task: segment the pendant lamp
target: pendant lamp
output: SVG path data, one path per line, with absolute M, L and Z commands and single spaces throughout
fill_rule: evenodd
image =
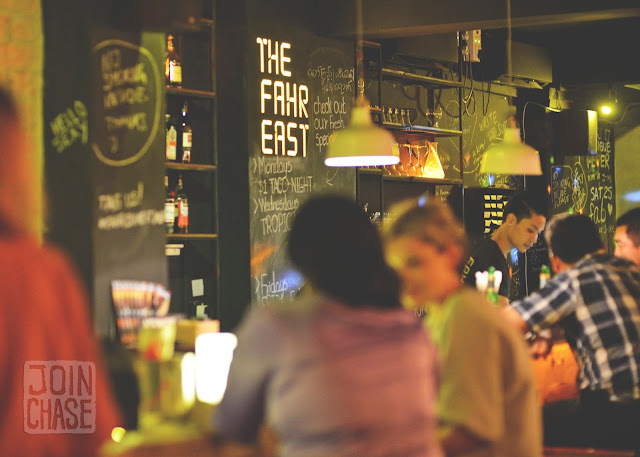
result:
M 490 174 L 521 175 L 541 175 L 542 173 L 539 154 L 537 150 L 521 141 L 520 130 L 516 125 L 505 127 L 504 138 L 502 142 L 488 149 L 483 155 L 481 162 L 480 172 Z
M 513 117 L 511 117 L 505 129 L 504 138 L 502 142 L 488 149 L 483 155 L 481 163 L 480 172 L 490 174 L 531 175 L 541 175 L 542 173 L 539 155 L 538 151 L 522 142 L 520 135 L 520 130 L 517 126 Z M 507 0 L 507 66 L 508 78 L 510 79 L 512 74 L 511 53 L 511 1 Z
M 372 122 L 369 103 L 364 94 L 363 56 L 362 47 L 363 36 L 362 27 L 362 9 L 361 0 L 356 0 L 357 32 L 357 54 L 358 94 L 355 106 L 352 110 L 349 126 L 344 129 L 338 130 L 331 135 L 324 164 L 330 167 L 353 167 L 394 165 L 399 162 L 399 157 L 393 153 L 393 147 L 395 140 L 392 134 L 386 130 L 376 125 Z

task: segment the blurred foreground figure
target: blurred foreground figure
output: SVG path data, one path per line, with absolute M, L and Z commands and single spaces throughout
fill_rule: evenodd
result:
M 631 261 L 606 254 L 597 227 L 587 215 L 565 213 L 554 217 L 548 225 L 545 233 L 551 262 L 555 275 L 543 288 L 504 310 L 508 318 L 523 331 L 537 332 L 557 323 L 564 329 L 565 337 L 572 349 L 579 367 L 577 385 L 580 392 L 580 400 L 568 400 L 546 405 L 544 415 L 545 443 L 549 445 L 580 446 L 611 448 L 640 448 L 640 270 Z
M 414 313 L 404 310 L 399 303 L 399 286 L 397 277 L 385 263 L 380 240 L 376 229 L 355 202 L 339 196 L 322 196 L 309 199 L 299 210 L 289 236 L 288 251 L 293 263 L 305 277 L 304 291 L 295 301 L 262 307 L 254 306 L 241 324 L 225 396 L 216 411 L 214 421 L 217 432 L 225 438 L 246 443 L 254 443 L 260 425 L 265 422 L 275 430 L 280 442 L 279 455 L 315 457 L 442 456 L 435 434 L 435 352 L 421 323 Z
M 0 161 L 0 313 L 0 374 L 0 456 L 15 457 L 84 457 L 93 455 L 120 422 L 119 414 L 114 405 L 91 328 L 88 303 L 78 279 L 65 257 L 54 249 L 41 246 L 42 214 L 42 183 L 36 167 L 35 152 L 29 147 L 14 104 L 6 92 L 0 88 L 0 137 L 4 141 Z
M 390 220 L 384 228 L 387 258 L 391 266 L 398 272 L 403 283 L 403 300 L 406 305 L 426 313 L 425 322 L 438 349 L 442 367 L 441 385 L 438 395 L 439 436 L 446 456 L 504 456 L 537 457 L 542 455 L 541 415 L 536 396 L 535 383 L 524 340 L 502 317 L 498 309 L 489 304 L 484 294 L 462 284 L 460 280 L 460 269 L 465 259 L 466 237 L 462 228 L 449 209 L 443 203 L 422 197 L 402 202 L 391 208 Z

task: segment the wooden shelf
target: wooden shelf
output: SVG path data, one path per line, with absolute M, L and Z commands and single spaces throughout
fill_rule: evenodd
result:
M 181 34 L 185 34 L 192 33 L 190 34 L 201 33 L 208 33 L 212 31 L 215 27 L 215 23 L 212 19 L 204 18 L 200 18 L 197 23 L 195 21 L 191 24 L 185 24 L 182 28 L 178 29 Z
M 423 183 L 441 185 L 451 185 L 462 184 L 462 179 L 442 179 L 421 177 L 411 176 L 405 176 L 383 175 L 383 179 L 386 181 L 409 182 L 410 183 Z
M 179 96 L 199 98 L 206 99 L 215 99 L 215 92 L 192 89 L 174 87 L 166 86 L 166 91 L 167 95 L 174 95 Z
M 167 241 L 188 240 L 215 240 L 219 237 L 217 234 L 209 233 L 197 233 L 183 234 L 179 234 L 173 233 L 175 234 L 166 234 Z
M 412 73 L 404 71 L 386 68 L 382 68 L 382 78 L 387 80 L 391 79 L 403 81 L 434 88 L 458 88 L 462 87 L 462 83 L 460 81 L 448 80 Z
M 378 175 L 378 176 L 382 174 L 382 170 L 377 168 L 363 168 L 359 167 L 358 169 L 358 173 L 360 174 L 369 175 Z
M 407 133 L 424 134 L 428 134 L 437 137 L 458 137 L 462 135 L 461 130 L 456 130 L 444 129 L 436 127 L 430 127 L 418 125 L 405 124 L 389 122 L 383 122 L 382 126 L 388 129 L 402 131 Z
M 167 161 L 164 166 L 168 169 L 171 169 L 183 171 L 197 171 L 214 172 L 218 169 L 216 165 L 203 164 L 187 163 L 183 163 L 171 162 Z
M 382 169 L 358 168 L 358 174 L 381 177 L 386 181 L 414 183 L 424 183 L 442 185 L 458 185 L 462 183 L 462 179 L 442 179 L 422 177 L 412 176 L 400 176 L 383 174 Z
M 202 27 L 209 28 L 213 28 L 215 23 L 214 20 L 206 18 L 200 18 L 200 24 Z

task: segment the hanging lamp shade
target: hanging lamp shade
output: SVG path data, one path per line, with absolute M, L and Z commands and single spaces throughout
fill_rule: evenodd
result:
M 521 141 L 520 130 L 518 127 L 505 127 L 504 141 L 488 149 L 483 155 L 481 163 L 480 172 L 490 174 L 521 175 L 541 175 L 542 173 L 539 154 L 537 150 Z
M 399 162 L 399 157 L 393 153 L 393 147 L 395 140 L 392 134 L 386 130 L 372 123 L 368 101 L 360 99 L 352 110 L 350 123 L 348 127 L 334 132 L 330 139 L 326 157 L 324 162 L 326 166 L 332 167 L 377 166 L 392 165 Z

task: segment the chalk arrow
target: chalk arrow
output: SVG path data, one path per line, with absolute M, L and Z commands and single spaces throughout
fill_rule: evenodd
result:
M 336 168 L 332 176 L 330 176 L 331 172 L 332 171 L 328 171 L 327 174 L 326 184 L 332 187 L 333 187 L 333 185 L 331 181 L 337 176 L 338 171 Z

